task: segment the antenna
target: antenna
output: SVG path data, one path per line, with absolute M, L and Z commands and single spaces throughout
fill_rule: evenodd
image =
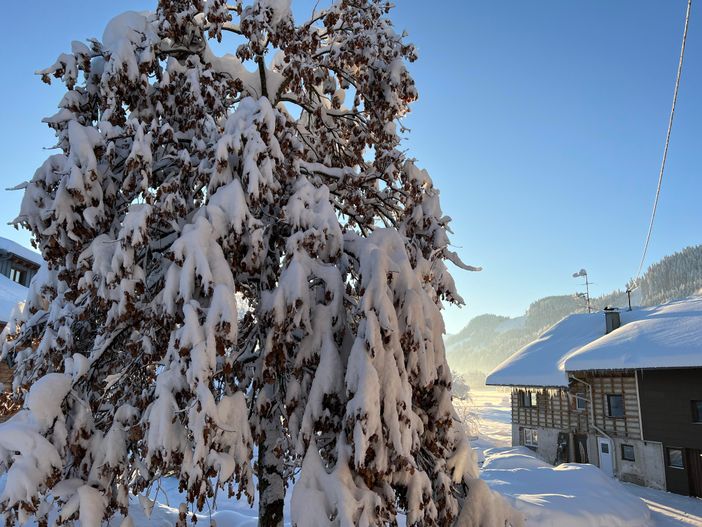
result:
M 584 295 L 586 302 L 588 313 L 592 313 L 591 307 L 589 289 L 590 282 L 589 281 L 587 272 L 584 268 L 579 271 L 575 273 L 571 276 L 574 278 L 584 277 L 585 281 L 584 285 L 585 285 L 586 289 L 586 293 Z M 577 296 L 582 297 L 583 295 L 582 293 L 578 293 Z
M 631 293 L 638 288 L 638 285 L 636 281 L 632 281 L 627 287 L 626 292 L 628 299 L 628 311 L 632 311 L 631 298 Z

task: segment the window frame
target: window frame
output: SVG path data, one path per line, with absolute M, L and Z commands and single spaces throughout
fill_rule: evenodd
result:
M 577 392 L 574 397 L 575 401 L 575 411 L 582 412 L 587 411 L 588 407 L 588 401 L 586 397 L 584 392 Z M 581 408 L 580 403 L 582 403 L 582 407 Z
M 684 449 L 677 447 L 666 447 L 666 467 L 681 470 L 685 470 Z M 680 452 L 680 465 L 674 465 L 671 460 L 671 453 L 672 451 Z
M 539 435 L 537 430 L 533 428 L 528 428 L 524 427 L 523 430 L 523 442 L 525 446 L 534 448 L 538 448 L 538 437 Z
M 538 405 L 538 401 L 536 396 L 536 392 L 529 390 L 520 390 L 518 398 L 518 406 L 522 408 L 536 408 Z
M 625 401 L 624 394 L 618 393 L 605 393 L 606 411 L 606 417 L 614 419 L 622 419 L 626 418 Z M 621 415 L 613 415 L 612 410 L 611 398 L 615 397 L 619 398 L 621 401 Z
M 15 267 L 11 266 L 10 268 L 9 277 L 11 280 L 19 284 L 23 284 L 24 275 L 24 271 Z
M 702 400 L 691 400 L 692 424 L 702 424 Z
M 620 450 L 621 458 L 622 460 L 631 462 L 635 462 L 636 460 L 636 456 L 635 449 L 634 445 L 626 444 L 621 444 Z M 631 449 L 631 457 L 627 457 L 625 454 L 625 448 Z

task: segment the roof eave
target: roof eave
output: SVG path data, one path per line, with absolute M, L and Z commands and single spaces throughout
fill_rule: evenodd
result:
M 556 389 L 563 389 L 568 388 L 568 385 L 557 385 L 535 384 L 518 384 L 496 383 L 490 383 L 486 382 L 485 385 L 488 386 L 502 387 L 523 388 L 533 388 Z

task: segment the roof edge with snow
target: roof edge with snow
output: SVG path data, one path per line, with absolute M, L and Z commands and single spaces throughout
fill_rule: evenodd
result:
M 568 387 L 569 373 L 702 368 L 702 296 L 696 295 L 685 299 L 669 302 L 661 305 L 621 312 L 622 326 L 604 335 L 605 322 L 602 313 L 569 315 L 504 361 L 487 376 L 485 384 L 491 386 L 558 388 Z

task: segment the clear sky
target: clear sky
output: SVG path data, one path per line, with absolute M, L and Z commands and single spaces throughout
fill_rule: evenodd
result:
M 412 130 L 406 143 L 410 153 L 429 171 L 442 192 L 444 211 L 454 218 L 452 243 L 468 263 L 485 267 L 481 273 L 453 272 L 468 307 L 446 312 L 448 331 L 457 332 L 472 316 L 487 312 L 518 316 L 537 297 L 575 292 L 578 282 L 570 275 L 585 266 L 594 282 L 593 295 L 621 287 L 636 272 L 652 206 L 677 65 L 686 0 L 597 0 L 578 2 L 537 0 L 421 2 L 417 0 L 397 0 L 393 16 L 399 30 L 406 30 L 419 50 L 420 60 L 411 66 L 421 94 L 407 123 Z M 117 3 L 88 0 L 37 0 L 3 5 L 2 81 L 0 85 L 0 168 L 5 188 L 29 179 L 53 145 L 53 135 L 39 120 L 53 113 L 61 93 L 59 85 L 47 87 L 32 72 L 48 65 L 75 40 L 101 36 L 105 23 L 120 11 L 152 9 L 157 0 L 121 0 Z M 647 264 L 702 239 L 702 5 L 693 5 L 684 70 L 661 200 Z M 21 193 L 0 192 L 0 235 L 26 243 L 28 235 L 5 225 L 18 211 Z M 314 1 L 293 0 L 297 19 L 309 12 Z

